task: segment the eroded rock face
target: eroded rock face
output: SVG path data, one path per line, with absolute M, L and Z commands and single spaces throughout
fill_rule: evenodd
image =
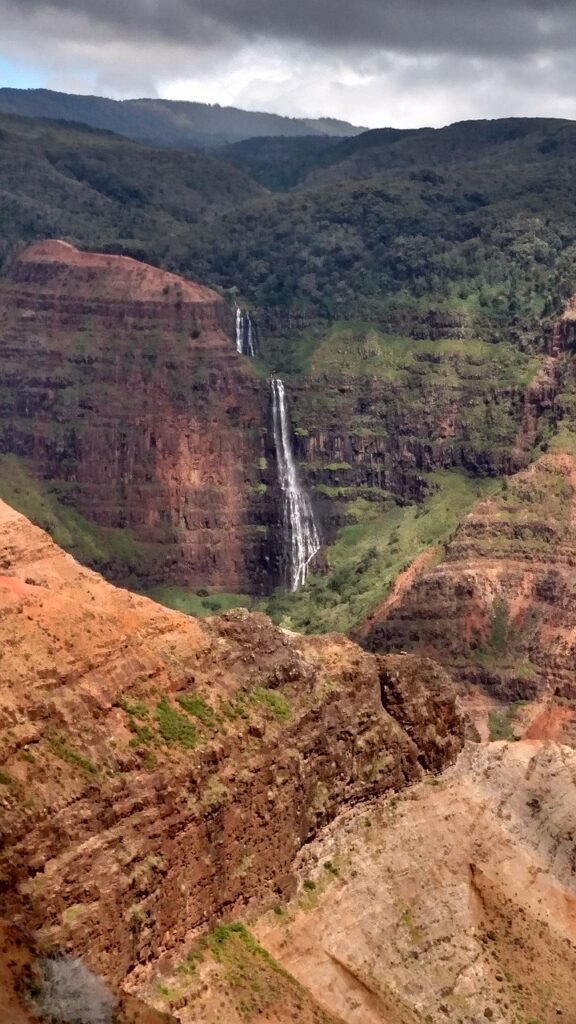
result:
M 261 941 L 319 1002 L 346 1024 L 439 1024 L 491 1020 L 498 1024 L 532 1021 L 548 1024 L 573 1018 L 576 1001 L 576 872 L 573 837 L 576 824 L 576 751 L 555 745 L 524 741 L 511 744 L 470 745 L 441 779 L 429 780 L 405 794 L 342 816 L 298 856 L 301 890 L 279 918 L 270 913 L 254 929 Z
M 485 499 L 468 515 L 449 544 L 443 558 L 431 567 L 424 560 L 405 586 L 376 609 L 356 635 L 372 651 L 406 650 L 425 654 L 445 665 L 462 682 L 480 683 L 497 697 L 508 700 L 528 700 L 547 695 L 576 699 L 573 668 L 576 649 L 576 547 L 573 536 L 576 519 L 576 458 L 566 454 L 546 454 L 527 470 L 511 478 L 503 494 Z
M 55 495 L 101 527 L 126 527 L 138 551 L 111 552 L 102 567 L 112 579 L 151 586 L 162 581 L 242 592 L 268 589 L 280 576 L 274 539 L 279 512 L 261 484 L 261 465 L 267 458 L 268 393 L 234 351 L 232 311 L 214 291 L 126 257 L 81 252 L 61 241 L 36 242 L 20 255 L 0 289 L 0 354 L 2 362 L 0 428 L 0 450 L 22 457 L 34 476 L 48 480 Z
M 0 700 L 3 914 L 33 930 L 45 942 L 87 957 L 89 965 L 116 983 L 140 969 L 211 923 L 289 897 L 294 891 L 293 858 L 342 808 L 418 780 L 425 766 L 436 770 L 454 759 L 463 742 L 463 729 L 448 676 L 426 662 L 419 672 L 417 659 L 376 659 L 342 637 L 302 638 L 276 628 L 263 616 L 240 611 L 201 624 L 113 587 L 60 551 L 44 533 L 5 505 L 0 505 Z

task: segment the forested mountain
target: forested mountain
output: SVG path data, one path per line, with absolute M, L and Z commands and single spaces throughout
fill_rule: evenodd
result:
M 112 131 L 134 139 L 156 145 L 184 148 L 208 148 L 257 136 L 333 136 L 340 137 L 358 134 L 363 129 L 333 118 L 302 119 L 200 103 L 157 99 L 114 100 L 105 97 L 76 95 L 41 89 L 26 90 L 3 88 L 0 92 L 0 111 L 28 116 L 81 122 L 102 130 Z
M 539 315 L 558 307 L 572 285 L 576 212 L 572 185 L 576 168 L 576 126 L 573 122 L 538 119 L 517 120 L 463 123 L 439 130 L 377 131 L 316 148 L 296 140 L 287 143 L 288 165 L 276 140 L 259 140 L 226 149 L 224 156 L 279 191 L 279 167 L 290 182 L 290 194 L 263 197 L 211 220 L 178 257 L 179 266 L 225 287 L 237 286 L 254 304 L 298 309 L 331 317 L 379 317 L 390 302 L 439 301 L 491 314 L 497 319 Z
M 152 148 L 85 127 L 6 116 L 1 118 L 0 176 L 3 254 L 32 239 L 59 235 L 83 246 L 129 253 L 236 293 L 257 307 L 296 311 L 311 316 L 381 318 L 391 303 L 444 302 L 506 322 L 509 317 L 532 320 L 559 308 L 569 289 L 576 234 L 576 202 L 572 185 L 576 168 L 576 126 L 572 122 L 538 119 L 464 123 L 439 130 L 368 132 L 352 140 L 257 139 L 226 148 L 213 158 Z
M 193 224 L 197 224 L 210 208 L 237 206 L 264 193 L 262 188 L 242 172 L 207 155 L 156 149 L 83 126 L 0 115 L 0 261 L 21 245 L 36 239 L 57 236 L 79 241 L 87 247 L 128 246 L 133 253 L 167 259 L 178 238 L 184 245 Z

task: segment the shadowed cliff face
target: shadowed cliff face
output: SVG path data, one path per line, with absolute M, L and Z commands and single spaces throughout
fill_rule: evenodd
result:
M 274 578 L 274 542 L 268 542 L 263 522 L 274 526 L 277 511 L 256 486 L 266 453 L 262 427 L 268 417 L 268 395 L 234 351 L 232 313 L 215 292 L 127 258 L 83 253 L 60 241 L 33 244 L 20 256 L 0 290 L 0 352 L 2 359 L 0 445 L 3 451 L 22 456 L 35 476 L 48 481 L 53 494 L 101 527 L 122 527 L 142 546 L 138 556 L 102 566 L 113 578 L 176 583 L 241 591 L 258 589 Z
M 305 639 L 273 627 L 264 616 L 238 611 L 202 624 L 111 586 L 59 550 L 48 537 L 7 506 L 0 504 L 0 643 L 3 685 L 0 697 L 0 736 L 2 831 L 0 914 L 34 931 L 43 942 L 87 957 L 89 964 L 115 982 L 224 916 L 228 919 L 288 897 L 296 886 L 291 864 L 297 851 L 344 807 L 390 790 L 397 790 L 454 760 L 463 743 L 463 725 L 448 676 L 431 663 L 417 659 L 376 659 L 340 636 Z
M 403 649 L 423 652 L 443 663 L 460 681 L 479 683 L 500 699 L 527 700 L 549 695 L 576 700 L 573 669 L 576 639 L 575 585 L 576 458 L 564 453 L 544 455 L 528 469 L 510 478 L 502 495 L 485 499 L 466 518 L 434 567 L 421 560 L 355 634 L 369 650 L 384 651 Z

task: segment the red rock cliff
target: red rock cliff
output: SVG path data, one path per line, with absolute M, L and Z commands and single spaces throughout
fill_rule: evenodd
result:
M 23 458 L 34 476 L 48 480 L 56 496 L 102 527 L 124 527 L 140 548 L 130 567 L 130 557 L 102 566 L 113 579 L 144 577 L 146 583 L 165 582 L 249 591 L 268 585 L 270 547 L 263 522 L 274 522 L 274 511 L 263 512 L 267 499 L 260 481 L 268 397 L 234 347 L 232 312 L 214 291 L 129 258 L 80 252 L 63 241 L 34 243 L 18 257 L 0 291 L 0 449 Z
M 424 653 L 443 663 L 460 681 L 480 683 L 501 699 L 524 700 L 548 694 L 576 699 L 573 668 L 576 649 L 575 537 L 576 507 L 576 458 L 563 452 L 543 456 L 528 469 L 510 478 L 502 494 L 484 499 L 463 521 L 440 560 L 431 553 L 432 569 L 423 558 L 397 584 L 387 599 L 372 613 L 355 635 L 368 649 L 375 651 L 405 650 Z

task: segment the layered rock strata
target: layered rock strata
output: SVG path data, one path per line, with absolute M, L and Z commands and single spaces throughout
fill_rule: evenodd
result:
M 576 652 L 576 545 L 574 527 L 576 520 L 576 458 L 565 453 L 553 453 L 543 456 L 528 469 L 510 478 L 501 494 L 484 499 L 467 516 L 443 552 L 431 553 L 431 560 L 421 560 L 408 585 L 401 587 L 372 612 L 355 636 L 372 651 L 406 650 L 423 653 L 440 661 L 460 682 L 479 683 L 500 700 L 519 701 L 547 697 L 575 700 L 574 659 Z
M 294 855 L 343 808 L 417 780 L 425 769 L 437 770 L 454 759 L 463 742 L 463 725 L 448 677 L 434 665 L 414 659 L 376 659 L 340 636 L 305 639 L 273 627 L 265 617 L 237 611 L 203 624 L 117 589 L 61 552 L 43 532 L 3 504 L 0 511 L 0 758 L 2 915 L 32 931 L 44 944 L 86 956 L 89 965 L 117 984 L 212 924 L 289 897 L 295 890 Z
M 110 544 L 108 557 L 94 562 L 112 578 L 148 586 L 165 582 L 240 591 L 265 589 L 280 575 L 275 563 L 274 525 L 280 515 L 261 482 L 261 465 L 267 458 L 268 395 L 234 350 L 232 312 L 216 292 L 129 258 L 82 252 L 61 241 L 36 242 L 20 255 L 0 289 L 0 450 L 22 458 L 33 477 L 46 482 L 52 495 L 102 528 L 123 528 L 131 540 Z

